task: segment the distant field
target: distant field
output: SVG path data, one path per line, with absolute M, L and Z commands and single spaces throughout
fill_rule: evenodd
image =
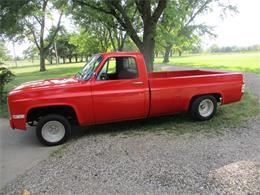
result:
M 253 53 L 244 53 L 212 54 L 188 55 L 180 57 L 174 57 L 170 58 L 170 62 L 168 63 L 169 65 L 184 66 L 191 66 L 201 68 L 209 68 L 218 69 L 231 70 L 247 72 L 251 72 L 260 73 L 260 52 L 255 52 Z M 155 61 L 156 64 L 162 64 L 163 58 L 156 58 Z
M 15 79 L 9 84 L 8 83 L 7 89 L 8 91 L 15 85 L 25 82 L 29 81 L 45 79 L 52 78 L 63 77 L 75 75 L 81 68 L 84 64 L 85 63 L 73 63 L 69 64 L 65 64 L 51 65 L 46 65 L 47 71 L 43 72 L 39 72 L 39 65 L 26 65 L 10 68 L 12 72 L 16 75 Z

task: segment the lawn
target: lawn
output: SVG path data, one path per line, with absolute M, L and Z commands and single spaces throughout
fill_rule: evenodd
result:
M 216 54 L 211 54 L 189 55 L 185 55 L 181 57 L 177 57 L 177 56 L 170 58 L 170 62 L 168 63 L 169 65 L 184 66 L 189 66 L 201 68 L 210 68 L 228 70 L 232 70 L 246 72 L 251 72 L 260 73 L 260 52 L 254 52 L 252 53 L 238 53 Z M 163 58 L 156 58 L 155 61 L 156 64 L 162 64 Z

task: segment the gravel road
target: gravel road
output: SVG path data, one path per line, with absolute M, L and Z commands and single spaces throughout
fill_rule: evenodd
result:
M 26 173 L 20 176 L 0 191 L 0 194 L 20 194 L 24 189 L 32 193 L 30 194 L 162 194 L 260 194 L 260 118 L 259 116 L 250 120 L 247 127 L 227 129 L 221 135 L 214 132 L 199 132 L 191 134 L 178 135 L 163 133 L 159 133 L 123 134 L 113 135 L 110 133 L 83 133 L 84 135 L 62 147 L 47 159 L 41 162 Z M 259 76 L 255 80 L 260 83 Z M 259 90 L 257 84 L 252 83 Z

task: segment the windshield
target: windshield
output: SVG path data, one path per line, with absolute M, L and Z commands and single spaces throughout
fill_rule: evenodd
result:
M 102 59 L 102 56 L 100 55 L 93 55 L 92 57 L 77 74 L 76 76 L 77 78 L 82 80 L 86 80 L 90 79 L 91 76 L 95 70 L 97 66 L 98 66 Z

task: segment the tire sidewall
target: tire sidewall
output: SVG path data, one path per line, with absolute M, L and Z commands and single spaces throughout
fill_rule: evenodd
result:
M 209 120 L 214 116 L 217 110 L 217 101 L 215 97 L 210 95 L 206 95 L 198 97 L 193 101 L 191 109 L 191 113 L 194 119 L 202 121 Z M 213 111 L 209 116 L 205 117 L 201 115 L 199 111 L 199 107 L 200 103 L 204 100 L 206 100 L 206 99 L 210 100 L 213 104 L 214 108 L 213 107 Z
M 36 127 L 36 134 L 38 139 L 43 145 L 50 146 L 54 146 L 59 145 L 65 142 L 70 137 L 71 133 L 71 126 L 68 120 L 64 117 L 60 115 L 51 114 L 53 115 L 48 115 L 43 117 L 39 122 Z M 42 128 L 47 122 L 51 122 L 49 121 L 57 121 L 61 123 L 64 127 L 65 129 L 65 134 L 63 138 L 57 142 L 50 142 L 44 139 L 44 137 L 42 135 Z

